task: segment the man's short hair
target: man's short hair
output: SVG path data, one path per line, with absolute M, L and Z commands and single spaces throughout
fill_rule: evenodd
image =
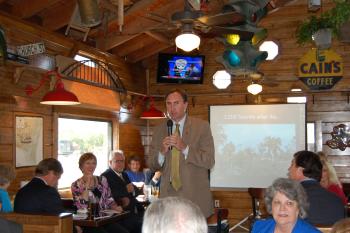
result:
M 320 181 L 322 176 L 322 164 L 319 157 L 316 153 L 309 151 L 299 151 L 294 154 L 294 158 L 295 164 L 298 167 L 302 167 L 303 169 L 303 173 L 305 177 L 312 178 L 318 181 Z
M 48 171 L 52 171 L 56 174 L 62 174 L 63 172 L 63 168 L 61 164 L 57 159 L 51 158 L 46 158 L 48 159 L 43 159 L 37 166 L 35 170 L 35 175 L 38 176 L 44 176 L 48 174 L 50 172 Z
M 165 101 L 169 95 L 174 93 L 178 93 L 180 94 L 182 98 L 185 103 L 188 102 L 188 98 L 187 93 L 183 90 L 179 89 L 175 88 L 177 89 L 173 89 L 166 94 L 165 97 Z
M 199 207 L 189 200 L 185 199 L 181 197 L 168 197 L 159 199 L 151 204 L 147 209 L 145 213 L 142 228 L 142 233 L 165 233 L 163 232 L 172 233 L 208 233 L 208 228 L 207 223 L 205 218 Z
M 112 160 L 116 154 L 118 154 L 125 158 L 124 152 L 121 150 L 112 150 L 110 153 L 109 160 Z

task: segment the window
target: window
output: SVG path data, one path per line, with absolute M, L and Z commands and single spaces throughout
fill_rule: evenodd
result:
M 79 55 L 80 54 L 76 54 L 74 58 L 74 60 L 81 62 L 82 61 L 87 61 L 83 64 L 94 68 L 96 67 L 96 66 L 95 62 L 91 61 L 91 59 L 87 57 Z
M 312 151 L 316 152 L 315 151 L 316 149 L 315 140 L 315 123 L 311 122 L 313 123 L 309 122 L 311 123 L 307 123 L 307 150 Z
M 81 155 L 86 152 L 92 152 L 97 158 L 97 167 L 95 173 L 96 175 L 100 175 L 108 166 L 108 159 L 109 151 L 111 151 L 112 145 L 112 126 L 111 122 L 94 120 L 73 119 L 67 118 L 59 118 L 58 123 L 58 159 L 62 164 L 64 171 L 59 182 L 58 188 L 65 188 L 70 187 L 75 180 L 82 176 L 78 162 Z

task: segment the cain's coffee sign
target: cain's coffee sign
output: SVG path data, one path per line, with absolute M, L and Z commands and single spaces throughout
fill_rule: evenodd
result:
M 304 83 L 312 90 L 323 90 L 332 88 L 343 76 L 343 62 L 341 56 L 336 53 L 331 49 L 321 50 L 312 48 L 299 60 L 298 75 L 299 79 Z

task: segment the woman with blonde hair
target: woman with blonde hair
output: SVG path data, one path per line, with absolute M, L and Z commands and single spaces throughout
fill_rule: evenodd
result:
M 323 152 L 319 152 L 317 153 L 319 156 L 323 166 L 322 171 L 322 177 L 320 182 L 321 186 L 328 190 L 329 191 L 335 193 L 342 200 L 345 205 L 348 201 L 345 195 L 343 190 L 342 185 L 337 176 L 336 172 L 334 168 L 328 161 L 326 156 Z

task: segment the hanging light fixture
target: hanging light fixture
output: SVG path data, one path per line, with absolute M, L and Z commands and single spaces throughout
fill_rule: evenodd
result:
M 46 72 L 43 76 L 38 87 L 34 88 L 30 85 L 28 85 L 25 89 L 26 95 L 31 96 L 33 92 L 34 92 L 40 89 L 40 87 L 50 80 L 50 77 L 55 77 L 56 79 L 55 81 L 54 79 L 55 86 L 54 84 L 54 89 L 45 94 L 45 95 L 40 103 L 42 104 L 51 105 L 75 105 L 80 104 L 79 100 L 75 94 L 66 90 L 65 90 L 63 81 L 62 80 L 62 76 L 56 71 L 58 70 L 54 70 L 52 71 Z
M 226 89 L 231 83 L 231 75 L 225 70 L 218 70 L 213 76 L 213 84 L 219 89 Z
M 159 119 L 166 118 L 164 113 L 154 107 L 154 102 L 152 97 L 149 97 L 150 102 L 150 106 L 148 110 L 142 112 L 141 116 L 139 117 L 142 119 Z M 144 98 L 144 99 L 145 100 L 147 97 Z
M 252 82 L 247 88 L 247 91 L 252 94 L 255 95 L 261 92 L 262 90 L 262 85 Z
M 184 24 L 183 25 L 183 29 L 181 34 L 176 37 L 175 42 L 176 46 L 181 49 L 187 52 L 189 52 L 199 47 L 200 43 L 200 37 L 197 35 L 193 33 L 193 28 L 191 23 L 186 23 Z

